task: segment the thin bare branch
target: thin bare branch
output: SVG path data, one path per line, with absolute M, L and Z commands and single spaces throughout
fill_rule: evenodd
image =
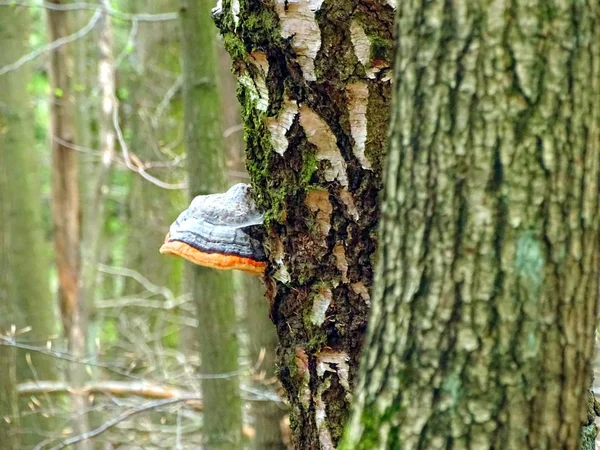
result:
M 112 275 L 129 277 L 133 279 L 143 286 L 145 290 L 154 294 L 163 296 L 168 301 L 168 307 L 177 303 L 177 301 L 173 293 L 167 288 L 163 286 L 158 286 L 154 284 L 140 273 L 132 269 L 127 268 L 110 266 L 102 264 L 98 264 L 99 271 Z
M 95 437 L 103 433 L 112 427 L 137 414 L 150 410 L 178 403 L 200 402 L 200 397 L 195 396 L 181 398 L 158 400 L 145 403 L 137 407 L 131 409 L 110 420 L 107 421 L 97 428 L 89 432 L 74 436 L 64 440 L 57 445 L 51 448 L 50 450 L 60 450 L 72 445 Z M 36 446 L 35 450 L 40 450 L 42 449 Z
M 174 302 L 159 300 L 154 300 L 137 296 L 129 297 L 124 297 L 112 299 L 105 299 L 96 301 L 95 306 L 96 309 L 109 309 L 113 308 L 118 309 L 126 307 L 138 307 L 156 309 L 170 310 L 186 304 L 191 304 L 191 295 L 184 295 L 177 298 Z
M 145 179 L 158 186 L 165 189 L 178 190 L 187 188 L 187 183 L 167 183 L 147 173 L 142 164 L 137 164 L 132 161 L 132 156 L 129 151 L 127 144 L 124 138 L 122 130 L 119 124 L 118 107 L 115 107 L 113 111 L 113 125 L 116 131 L 117 137 L 127 168 L 141 175 Z M 118 105 L 118 101 L 114 97 L 115 104 Z
M 75 357 L 69 353 L 46 347 L 35 346 L 28 343 L 19 342 L 10 337 L 0 336 L 0 347 L 4 346 L 17 348 L 24 350 L 49 356 L 59 359 L 74 363 L 81 364 L 102 368 L 113 373 L 126 377 L 138 380 L 142 380 L 143 379 L 130 374 L 127 368 L 122 368 L 114 365 L 93 361 L 87 358 L 81 359 Z
M 19 6 L 32 8 L 36 8 L 40 7 L 56 11 L 70 11 L 81 10 L 98 11 L 104 9 L 95 4 L 82 2 L 65 4 L 56 4 L 48 2 L 43 2 L 39 4 L 18 0 L 0 0 L 0 6 Z M 121 20 L 130 21 L 166 21 L 178 19 L 179 15 L 177 12 L 172 12 L 155 14 L 143 13 L 133 14 L 121 12 L 109 7 L 106 11 L 109 15 Z
M 19 68 L 28 62 L 36 58 L 42 54 L 52 51 L 66 44 L 73 42 L 89 33 L 96 25 L 102 15 L 102 10 L 97 8 L 96 11 L 90 20 L 86 25 L 76 32 L 58 39 L 39 48 L 22 57 L 13 63 L 0 68 L 0 76 Z
M 172 85 L 167 91 L 161 101 L 157 107 L 153 116 L 151 120 L 153 126 L 156 128 L 159 120 L 163 113 L 170 103 L 175 94 L 179 91 L 183 84 L 183 76 L 179 76 Z
M 140 397 L 158 399 L 185 398 L 196 396 L 196 393 L 143 381 L 96 381 L 87 383 L 80 387 L 74 387 L 64 382 L 58 381 L 43 381 L 42 380 L 20 383 L 17 387 L 17 391 L 19 395 L 35 395 L 42 394 L 75 393 L 79 395 L 100 394 L 108 394 L 119 397 L 135 395 Z
M 69 353 L 52 349 L 47 347 L 42 347 L 34 346 L 28 343 L 18 342 L 11 336 L 0 336 L 0 347 L 4 346 L 17 348 L 28 351 L 42 354 L 50 356 L 70 362 L 87 365 L 95 367 L 99 367 L 116 374 L 132 379 L 144 382 L 143 378 L 132 375 L 127 368 L 120 367 L 113 364 L 102 363 L 85 358 L 80 360 Z M 194 379 L 223 379 L 240 376 L 247 373 L 247 369 L 213 374 L 195 374 Z
M 244 128 L 244 124 L 237 124 L 226 129 L 223 133 L 223 137 L 226 138 L 237 132 L 242 131 Z

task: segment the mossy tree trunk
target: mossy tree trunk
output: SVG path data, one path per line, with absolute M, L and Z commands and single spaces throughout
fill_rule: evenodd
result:
M 582 424 L 586 419 L 586 400 L 596 321 L 600 259 L 600 131 L 600 5 L 596 2 L 407 2 L 399 2 L 391 140 L 386 170 L 378 262 L 371 318 L 354 409 L 342 449 L 575 449 Z
M 214 374 L 215 378 L 200 378 L 203 401 L 203 435 L 206 448 L 232 450 L 244 448 L 242 440 L 242 410 L 238 374 L 239 345 L 237 337 L 238 327 L 233 294 L 231 274 L 192 265 L 189 269 L 191 290 L 197 307 L 198 329 L 198 347 L 201 353 L 201 374 Z M 191 199 L 197 195 L 224 191 L 227 187 L 225 168 L 225 150 L 218 83 L 218 69 L 216 51 L 216 40 L 218 33 L 210 17 L 210 2 L 182 0 L 180 10 L 182 19 L 183 89 L 185 112 L 185 141 L 187 146 L 190 193 Z
M 254 377 L 248 380 L 256 388 L 262 391 L 266 397 L 275 398 L 279 395 L 280 384 L 275 378 L 275 357 L 277 345 L 277 336 L 269 315 L 269 306 L 264 297 L 264 287 L 259 278 L 238 272 L 237 284 L 242 286 L 237 292 L 243 299 L 244 315 L 244 326 L 247 333 L 247 352 L 251 366 L 260 361 L 258 372 L 253 373 Z M 227 151 L 227 166 L 231 183 L 248 182 L 248 177 L 245 167 L 243 129 L 238 128 L 242 120 L 239 103 L 236 97 L 236 89 L 237 81 L 231 72 L 231 59 L 223 47 L 219 44 L 218 52 L 222 113 L 225 130 L 224 140 Z M 287 412 L 287 408 L 276 401 L 266 401 L 262 399 L 251 403 L 250 416 L 255 433 L 251 443 L 254 450 L 285 450 L 282 432 L 282 422 Z
M 382 154 L 385 148 L 391 90 L 390 77 L 393 13 L 392 1 L 289 1 L 227 0 L 220 3 L 214 13 L 239 81 L 238 96 L 242 105 L 245 127 L 247 165 L 258 204 L 266 213 L 267 236 L 265 244 L 270 261 L 266 276 L 267 294 L 271 303 L 271 314 L 279 336 L 279 376 L 287 392 L 291 410 L 291 421 L 297 449 L 333 449 L 342 432 L 365 331 L 372 275 Z
M 31 66 L 25 65 L 0 76 L 0 336 L 8 337 L 13 329 L 22 331 L 15 339 L 43 346 L 47 340 L 57 336 L 59 328 L 49 284 L 49 264 L 47 244 L 44 239 L 44 228 L 41 211 L 42 202 L 41 187 L 37 175 L 40 159 L 35 147 L 33 105 L 28 90 L 28 84 L 31 78 Z M 41 440 L 44 433 L 56 430 L 56 421 L 41 414 L 26 414 L 19 423 L 15 384 L 36 379 L 53 380 L 58 375 L 55 360 L 46 356 L 0 347 L 1 384 L 0 397 L 0 441 L 3 447 L 16 448 L 33 446 Z M 28 8 L 0 6 L 0 68 L 13 63 L 29 52 L 30 12 Z M 29 412 L 30 398 L 22 398 L 21 405 Z M 9 416 L 10 424 L 4 420 L 3 416 Z M 7 440 L 7 427 L 12 438 Z M 43 408 L 51 407 L 44 403 Z

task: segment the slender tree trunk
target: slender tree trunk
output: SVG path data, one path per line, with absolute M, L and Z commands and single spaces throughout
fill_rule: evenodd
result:
M 343 449 L 576 449 L 585 412 L 596 321 L 600 259 L 600 100 L 600 5 L 596 2 L 413 2 L 399 2 L 391 142 L 386 171 L 379 257 L 370 326 L 353 415 Z
M 17 392 L 16 355 L 15 349 L 4 345 L 0 342 L 0 392 L 0 442 L 6 443 L 7 450 L 20 450 L 20 436 L 18 431 L 21 427 Z M 12 332 L 13 324 L 19 317 L 19 313 L 16 307 L 16 297 L 10 271 L 9 246 L 10 239 L 6 222 L 2 221 L 0 225 L 0 339 L 10 337 Z M 7 188 L 10 178 L 8 171 L 3 169 L 7 166 L 4 156 L 5 143 L 4 133 L 0 132 L 0 218 L 6 218 L 8 211 Z M 7 40 L 3 33 L 6 29 L 0 17 L 0 43 L 6 43 Z M 5 122 L 4 107 L 0 107 L 0 126 Z M 0 89 L 4 89 L 2 77 L 0 78 Z M 0 90 L 0 102 L 3 102 L 2 93 L 7 91 Z M 0 57 L 0 66 L 5 65 L 4 59 Z
M 50 84 L 52 92 L 51 103 L 52 181 L 52 207 L 55 255 L 59 281 L 59 297 L 61 314 L 70 352 L 77 358 L 84 358 L 86 351 L 86 327 L 85 306 L 81 299 L 82 291 L 80 283 L 80 212 L 77 153 L 73 148 L 76 143 L 72 81 L 73 73 L 72 47 L 64 45 L 51 51 Z M 47 14 L 50 40 L 55 41 L 69 35 L 70 31 L 68 17 L 68 13 L 64 11 L 48 9 Z M 89 427 L 86 413 L 87 398 L 74 392 L 72 396 L 74 413 L 73 430 L 75 434 L 85 433 Z M 84 366 L 74 363 L 68 371 L 69 380 L 75 388 L 84 384 L 87 377 Z M 79 450 L 91 449 L 91 442 L 84 441 L 76 445 Z M 61 0 L 52 0 L 51 3 L 59 4 Z
M 71 70 L 72 60 L 69 46 L 64 44 L 51 52 L 51 126 L 52 156 L 52 207 L 54 230 L 55 254 L 59 280 L 59 297 L 62 317 L 66 335 L 69 336 L 78 311 L 79 237 L 80 233 L 77 153 L 72 148 L 75 143 L 74 114 L 71 80 L 72 75 Z M 68 15 L 64 12 L 47 9 L 49 40 L 54 41 L 69 34 Z M 58 4 L 58 0 L 52 2 Z
M 206 374 L 223 374 L 223 377 L 200 379 L 204 407 L 203 432 L 206 447 L 212 449 L 242 449 L 242 414 L 238 371 L 239 346 L 237 336 L 237 317 L 234 303 L 231 274 L 219 272 L 193 265 L 190 269 L 192 293 L 198 309 L 198 340 L 201 359 L 201 373 Z M 188 152 L 188 166 L 191 199 L 197 195 L 226 190 L 225 159 L 225 149 L 221 116 L 221 101 L 218 90 L 218 66 L 215 46 L 217 31 L 210 19 L 210 3 L 181 0 L 183 69 L 184 77 L 185 139 Z
M 49 284 L 49 265 L 41 212 L 41 187 L 38 180 L 37 173 L 40 161 L 35 150 L 33 107 L 28 88 L 31 75 L 30 66 L 25 65 L 0 76 L 0 304 L 0 336 L 8 337 L 14 329 L 22 331 L 15 339 L 41 345 L 58 334 L 58 325 Z M 26 414 L 19 423 L 14 394 L 14 383 L 38 378 L 52 380 L 56 378 L 57 372 L 55 361 L 51 358 L 0 347 L 1 375 L 0 416 L 9 416 L 11 432 L 14 441 L 4 439 L 5 433 L 0 431 L 2 446 L 32 446 L 40 440 L 40 435 L 56 428 L 53 418 L 44 417 L 40 414 Z M 0 68 L 13 63 L 29 52 L 30 15 L 28 8 L 0 6 Z M 29 410 L 27 397 L 21 404 Z M 3 423 L 0 427 L 6 430 L 7 423 L 0 418 Z M 43 408 L 51 406 L 44 403 Z
M 179 49 L 177 21 L 167 22 L 140 22 L 137 26 L 135 49 L 129 59 L 132 63 L 132 70 L 128 75 L 126 87 L 129 93 L 128 102 L 131 110 L 128 121 L 130 138 L 128 142 L 130 155 L 136 164 L 143 165 L 149 162 L 164 161 L 171 157 L 163 147 L 181 138 L 181 107 L 175 103 L 181 98 L 175 94 L 166 106 L 159 107 L 179 72 Z M 166 190 L 131 172 L 127 225 L 128 229 L 125 262 L 125 266 L 139 272 L 157 286 L 166 286 L 177 295 L 182 291 L 183 263 L 175 258 L 164 258 L 151 243 L 160 243 L 164 240 L 165 232 L 173 218 L 185 206 L 184 193 L 180 191 Z M 176 10 L 178 0 L 157 0 L 150 3 L 144 0 L 129 0 L 130 13 L 157 13 Z M 172 181 L 168 177 L 173 174 L 183 179 L 183 170 L 178 171 L 167 168 L 153 170 L 152 174 L 166 181 Z M 139 293 L 142 289 L 134 279 L 126 279 L 125 294 Z M 155 120 L 155 115 L 161 107 L 163 112 Z M 184 151 L 182 144 L 177 146 L 176 152 Z M 122 117 L 126 117 L 125 109 L 121 108 Z M 173 75 L 173 80 L 167 78 L 166 74 Z
M 279 337 L 279 376 L 288 395 L 296 447 L 300 449 L 333 449 L 341 436 L 366 325 L 372 276 L 372 259 L 376 246 L 375 239 L 381 160 L 384 149 L 389 112 L 393 10 L 390 1 L 289 1 L 224 0 L 215 14 L 239 81 L 239 94 L 246 129 L 247 163 L 257 202 L 265 211 L 268 236 L 265 245 L 270 261 L 266 280 L 272 315 Z
M 109 177 L 115 153 L 115 133 L 113 123 L 113 115 L 116 107 L 115 92 L 115 71 L 112 47 L 113 43 L 111 19 L 105 12 L 100 20 L 98 27 L 98 56 L 97 75 L 100 105 L 98 117 L 98 127 L 99 157 L 93 160 L 87 157 L 85 168 L 81 165 L 87 175 L 86 179 L 80 182 L 81 189 L 85 199 L 81 206 L 82 210 L 81 265 L 80 285 L 81 289 L 81 306 L 85 311 L 84 315 L 88 326 L 89 338 L 94 336 L 89 326 L 94 323 L 95 311 L 94 304 L 98 294 L 98 271 L 97 267 L 101 257 L 102 242 L 104 237 L 106 201 L 109 190 Z M 108 0 L 102 0 L 102 7 L 108 8 Z M 90 345 L 94 339 L 88 339 Z
M 276 398 L 279 385 L 276 381 L 275 366 L 275 352 L 277 344 L 277 337 L 274 327 L 269 322 L 269 308 L 268 303 L 264 297 L 264 290 L 258 279 L 248 276 L 244 276 L 243 283 L 246 314 L 246 321 L 248 329 L 248 341 L 250 364 L 261 363 L 255 375 L 256 379 L 252 380 L 253 385 L 267 397 Z M 274 400 L 261 399 L 251 403 L 250 411 L 254 420 L 255 435 L 252 448 L 256 450 L 285 450 L 280 427 L 286 411 L 285 406 Z

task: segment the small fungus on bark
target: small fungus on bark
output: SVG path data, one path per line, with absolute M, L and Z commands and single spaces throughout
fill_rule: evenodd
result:
M 263 274 L 266 267 L 266 258 L 260 238 L 261 233 L 254 232 L 262 228 L 264 216 L 257 208 L 250 194 L 250 185 L 241 183 L 233 186 L 225 193 L 196 196 L 188 208 L 182 212 L 172 225 L 159 252 L 163 253 L 182 257 L 196 264 L 222 270 L 240 270 L 255 275 Z

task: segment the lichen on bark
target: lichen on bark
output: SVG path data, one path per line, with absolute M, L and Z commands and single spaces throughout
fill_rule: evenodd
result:
M 372 281 L 372 260 L 376 245 L 375 232 L 382 156 L 385 148 L 391 84 L 388 71 L 391 56 L 381 49 L 392 47 L 393 8 L 384 1 L 311 1 L 301 2 L 241 0 L 221 2 L 214 13 L 226 47 L 233 59 L 233 69 L 239 80 L 238 95 L 244 116 L 247 163 L 258 205 L 265 211 L 267 232 L 265 247 L 270 259 L 266 280 L 272 315 L 279 337 L 279 376 L 287 392 L 291 408 L 291 421 L 298 449 L 334 448 L 341 435 L 363 338 L 368 310 L 368 291 Z M 351 24 L 361 22 L 366 37 L 367 56 L 358 57 L 352 41 Z

